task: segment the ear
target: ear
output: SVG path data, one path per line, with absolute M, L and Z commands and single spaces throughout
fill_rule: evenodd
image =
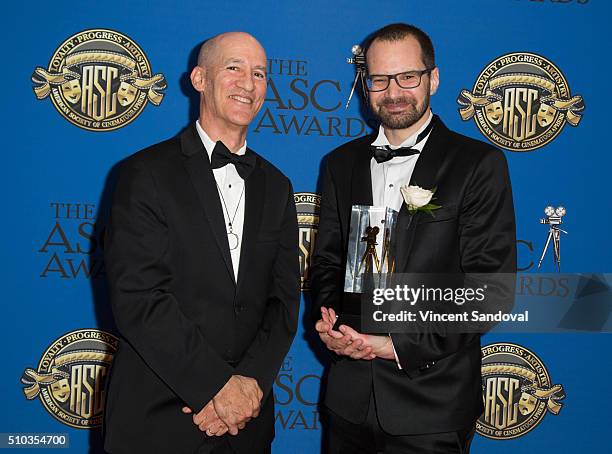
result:
M 438 67 L 435 67 L 430 73 L 430 95 L 431 95 L 435 94 L 438 88 L 439 84 L 439 71 Z
M 206 78 L 206 72 L 205 68 L 199 66 L 195 66 L 190 74 L 190 78 L 192 85 L 196 91 L 200 92 L 200 93 L 204 91 L 205 84 Z

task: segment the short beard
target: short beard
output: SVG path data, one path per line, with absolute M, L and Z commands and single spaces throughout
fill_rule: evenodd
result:
M 393 99 L 389 98 L 384 98 L 376 105 L 377 109 L 373 109 L 373 113 L 383 126 L 388 129 L 406 129 L 413 125 L 420 120 L 429 108 L 430 94 L 427 92 L 423 101 L 421 108 L 413 103 L 406 97 L 402 97 Z M 384 110 L 384 106 L 398 103 L 401 102 L 406 102 L 415 107 L 402 115 L 390 114 Z

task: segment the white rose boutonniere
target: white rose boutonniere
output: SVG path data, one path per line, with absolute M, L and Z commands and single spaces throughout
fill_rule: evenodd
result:
M 425 189 L 415 185 L 402 185 L 400 191 L 410 213 L 414 214 L 418 211 L 422 211 L 434 216 L 433 210 L 436 210 L 442 206 L 430 203 L 434 199 L 435 187 L 431 190 Z

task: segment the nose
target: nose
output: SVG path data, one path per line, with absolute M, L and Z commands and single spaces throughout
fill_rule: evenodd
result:
M 394 97 L 398 96 L 402 93 L 404 89 L 400 87 L 395 79 L 391 79 L 389 82 L 389 85 L 387 89 L 387 92 L 390 97 Z
M 251 72 L 247 72 L 245 71 L 239 79 L 238 82 L 238 86 L 243 89 L 247 91 L 253 91 L 255 87 L 253 77 L 254 77 L 252 73 Z

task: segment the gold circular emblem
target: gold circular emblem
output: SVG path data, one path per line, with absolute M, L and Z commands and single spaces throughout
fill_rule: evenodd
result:
M 459 112 L 463 120 L 468 120 L 473 117 L 482 134 L 494 144 L 511 151 L 531 151 L 541 147 L 553 140 L 561 131 L 566 123 L 576 127 L 581 119 L 585 105 L 581 95 L 572 96 L 568 83 L 561 71 L 549 60 L 539 55 L 525 52 L 515 52 L 498 57 L 484 68 L 477 78 L 472 90 L 462 90 L 457 100 L 460 106 Z
M 297 216 L 299 231 L 299 257 L 301 277 L 301 286 L 302 290 L 309 290 L 309 276 L 310 264 L 315 244 L 316 236 L 318 229 L 321 196 L 315 193 L 303 192 L 299 193 L 295 193 L 294 198 L 296 206 Z
M 482 347 L 482 377 L 484 412 L 476 423 L 476 431 L 482 436 L 493 439 L 510 439 L 519 437 L 534 429 L 541 421 L 547 412 L 558 415 L 563 405 L 560 401 L 566 397 L 562 385 L 553 385 L 545 365 L 533 352 L 520 345 L 509 343 L 494 343 Z
M 64 118 L 80 128 L 92 131 L 111 131 L 122 127 L 133 121 L 143 110 L 148 102 L 159 105 L 164 95 L 161 91 L 167 87 L 163 74 L 153 74 L 150 64 L 143 50 L 130 38 L 119 32 L 106 29 L 91 29 L 79 32 L 63 42 L 53 54 L 47 68 L 37 67 L 32 75 L 33 89 L 39 101 L 49 97 L 56 109 Z
M 37 370 L 26 368 L 21 380 L 26 387 L 22 390 L 29 401 L 38 397 L 48 412 L 59 421 L 73 428 L 88 429 L 102 426 L 107 378 L 114 355 L 118 347 L 118 339 L 111 334 L 97 329 L 80 329 L 65 334 L 53 341 L 41 357 Z

